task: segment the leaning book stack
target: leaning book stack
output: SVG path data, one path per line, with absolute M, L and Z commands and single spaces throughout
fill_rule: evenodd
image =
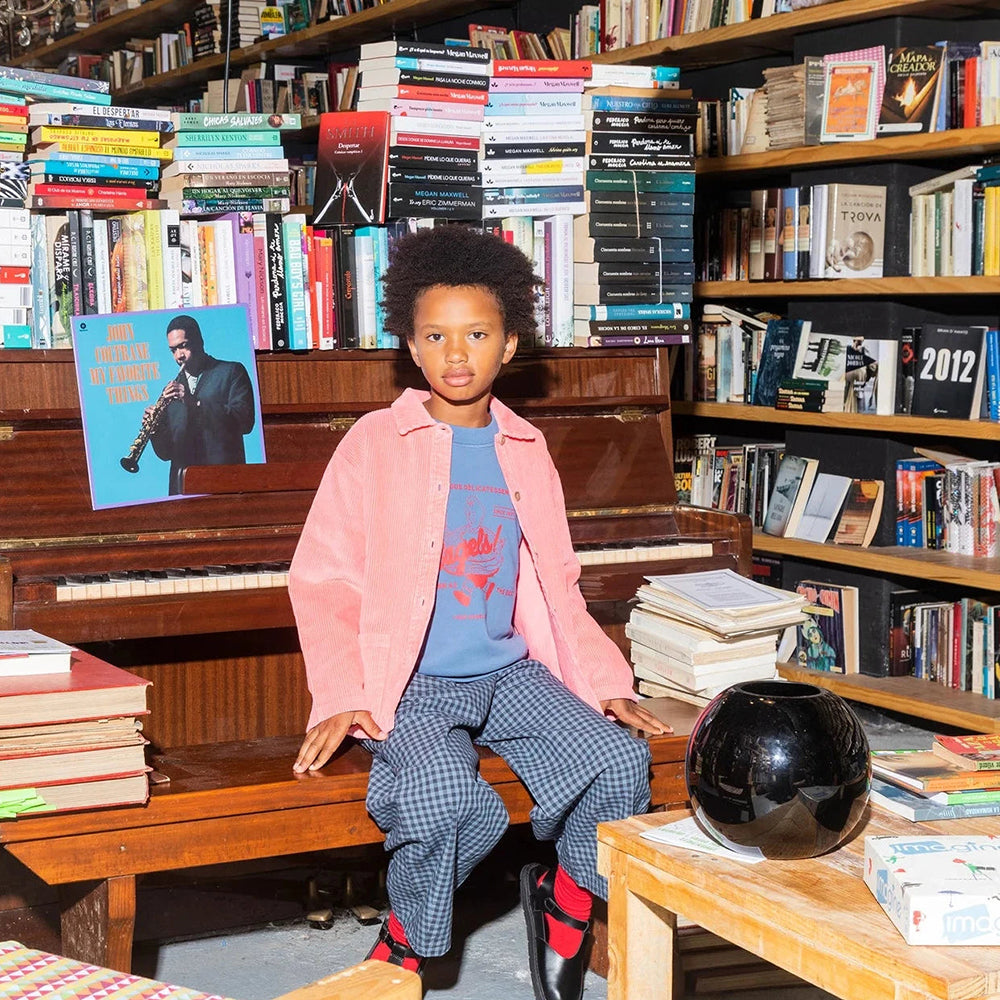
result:
M 481 217 L 482 197 L 478 172 L 478 156 L 492 62 L 490 51 L 486 48 L 453 46 L 440 43 L 391 40 L 362 44 L 360 51 L 357 113 L 384 113 L 389 115 L 389 168 L 386 212 L 381 215 L 352 214 L 341 220 L 316 216 L 319 222 L 381 223 L 385 218 L 419 217 L 477 221 Z M 343 176 L 341 182 L 350 185 L 350 176 Z M 317 184 L 317 205 L 321 203 Z
M 649 86 L 615 84 L 603 71 L 617 68 L 597 66 L 582 101 L 587 133 L 586 213 L 574 223 L 574 340 L 577 345 L 611 347 L 656 346 L 690 343 L 691 329 L 689 314 L 693 281 L 694 135 L 698 117 L 696 101 L 657 86 L 656 74 L 677 73 L 671 67 L 649 67 Z
M 25 815 L 144 803 L 149 795 L 141 719 L 147 713 L 146 694 L 149 681 L 106 663 L 86 653 L 73 650 L 69 669 L 49 673 L 0 676 L 0 820 Z
M 749 581 L 728 570 L 650 578 L 637 590 L 638 605 L 632 610 L 625 634 L 631 641 L 631 658 L 640 693 L 651 696 L 665 696 L 702 706 L 731 685 L 745 681 L 774 678 L 776 667 L 776 645 L 781 629 L 801 622 L 804 599 L 799 595 Z

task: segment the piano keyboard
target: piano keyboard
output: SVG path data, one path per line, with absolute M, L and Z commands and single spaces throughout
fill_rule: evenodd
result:
M 56 602 L 141 597 L 224 591 L 235 591 L 287 586 L 289 563 L 271 563 L 156 570 L 124 571 L 105 574 L 60 577 L 56 583 Z
M 151 570 L 122 571 L 113 573 L 59 577 L 56 582 L 56 602 L 131 598 L 211 592 L 250 590 L 287 586 L 289 563 L 284 563 L 256 564 Z M 712 543 L 683 543 L 673 544 L 651 543 L 620 545 L 582 546 L 575 549 L 582 566 L 606 565 L 712 556 Z

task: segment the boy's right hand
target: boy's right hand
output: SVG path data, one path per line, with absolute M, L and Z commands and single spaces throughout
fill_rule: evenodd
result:
M 293 771 L 300 772 L 319 769 L 328 762 L 342 742 L 351 727 L 355 725 L 359 726 L 369 738 L 382 741 L 386 736 L 368 711 L 349 711 L 329 717 L 310 729 L 307 733 L 293 767 Z

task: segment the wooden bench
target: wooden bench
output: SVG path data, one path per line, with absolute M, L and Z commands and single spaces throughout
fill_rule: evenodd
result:
M 125 971 L 130 970 L 138 875 L 379 843 L 383 836 L 364 809 L 370 757 L 356 744 L 347 748 L 319 772 L 295 774 L 291 767 L 301 739 L 295 736 L 184 747 L 154 756 L 151 764 L 171 781 L 154 787 L 147 805 L 18 818 L 0 824 L 0 844 L 46 883 L 61 887 L 62 953 L 80 960 Z M 686 799 L 682 767 L 687 737 L 699 711 L 691 706 L 663 698 L 645 702 L 676 730 L 673 735 L 651 738 L 653 808 L 683 803 Z M 514 823 L 526 823 L 532 804 L 529 794 L 503 761 L 487 750 L 480 750 L 482 775 L 499 791 Z

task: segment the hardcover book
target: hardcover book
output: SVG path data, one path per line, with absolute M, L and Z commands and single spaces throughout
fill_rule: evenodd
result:
M 72 317 L 74 355 L 92 501 L 94 510 L 177 498 L 177 469 L 190 465 L 263 463 L 264 447 L 255 364 L 246 305 L 217 306 L 155 311 Z M 176 321 L 186 318 L 198 323 L 203 345 L 189 344 L 183 372 L 170 347 L 178 337 Z
M 314 226 L 383 223 L 386 217 L 386 197 L 390 117 L 387 112 L 330 112 L 320 116 L 314 203 L 317 207 L 313 219 Z
M 950 326 L 928 323 L 921 326 L 915 366 L 913 396 L 910 411 L 912 415 L 947 417 L 962 419 L 976 419 L 980 417 L 985 371 L 986 327 L 972 326 Z
M 935 792 L 991 788 L 997 786 L 997 774 L 992 771 L 980 771 L 963 768 L 946 761 L 931 750 L 873 750 L 872 755 L 872 773 L 894 784 L 899 784 L 926 794 Z
M 930 132 L 940 79 L 943 50 L 941 46 L 897 47 L 890 52 L 886 69 L 886 80 L 877 130 L 879 134 Z

